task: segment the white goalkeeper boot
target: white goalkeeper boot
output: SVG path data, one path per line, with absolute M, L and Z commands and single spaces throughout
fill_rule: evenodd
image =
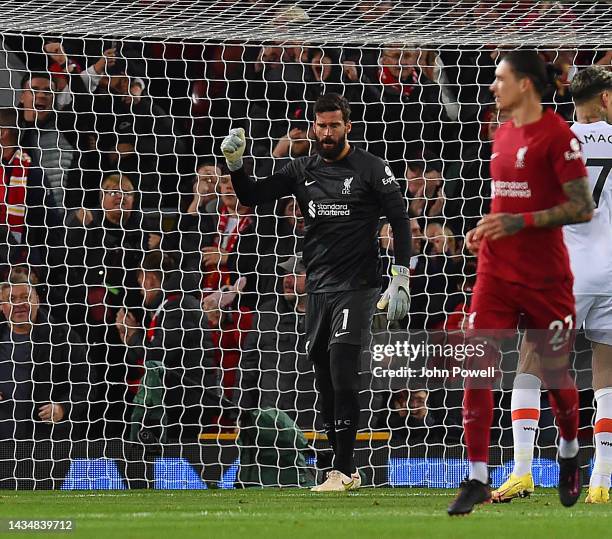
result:
M 358 489 L 361 485 L 361 478 L 359 472 L 357 471 L 350 476 L 350 477 L 337 470 L 331 470 L 328 474 L 326 480 L 321 484 L 311 488 L 311 491 L 316 492 L 343 492 Z

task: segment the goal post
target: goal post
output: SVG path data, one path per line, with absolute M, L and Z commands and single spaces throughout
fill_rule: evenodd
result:
M 544 100 L 569 122 L 574 118 L 568 82 L 585 65 L 612 65 L 612 9 L 611 2 L 307 0 L 255 0 L 7 1 L 0 27 L 0 146 L 4 154 L 0 190 L 0 275 L 3 312 L 0 335 L 0 488 L 201 488 L 250 484 L 308 486 L 318 466 L 330 465 L 311 363 L 306 359 L 304 336 L 305 285 L 301 263 L 305 211 L 292 197 L 250 209 L 238 205 L 219 146 L 230 128 L 243 127 L 247 134 L 246 169 L 260 180 L 292 160 L 316 151 L 311 128 L 314 100 L 327 91 L 346 96 L 353 112 L 350 142 L 384 159 L 403 190 L 413 229 L 412 305 L 407 328 L 387 325 L 384 315 L 376 314 L 369 347 L 363 355 L 360 398 L 362 412 L 357 447 L 357 462 L 372 485 L 455 487 L 465 474 L 461 417 L 463 387 L 460 376 L 435 380 L 433 374 L 410 381 L 408 376 L 387 374 L 408 365 L 395 355 L 374 356 L 395 340 L 457 343 L 467 317 L 477 262 L 464 247 L 464 236 L 490 207 L 489 165 L 491 141 L 500 123 L 489 88 L 499 59 L 509 50 L 527 46 L 538 50 L 549 66 L 552 85 Z M 493 484 L 501 482 L 512 458 L 510 395 L 518 350 L 516 341 L 502 355 L 491 451 Z M 589 343 L 579 332 L 573 368 L 582 396 L 581 440 L 588 461 L 593 410 Z M 556 430 L 545 396 L 535 461 L 537 483 L 549 486 L 554 483 Z M 379 242 L 385 276 L 393 257 L 393 233 L 381 218 Z M 148 270 L 165 290 L 162 302 L 141 293 Z M 444 369 L 444 358 L 438 357 L 430 367 Z

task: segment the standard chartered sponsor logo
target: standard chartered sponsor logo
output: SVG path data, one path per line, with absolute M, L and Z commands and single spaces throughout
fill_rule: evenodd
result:
M 494 181 L 492 184 L 492 196 L 497 197 L 524 198 L 531 198 L 531 191 L 528 182 L 510 181 Z
M 308 205 L 308 212 L 311 218 L 314 218 L 318 216 L 329 216 L 333 217 L 342 216 L 350 216 L 350 210 L 347 204 L 323 203 L 315 203 L 314 201 L 310 201 Z
M 309 215 L 311 218 L 315 218 L 316 216 L 316 204 L 311 200 L 308 204 L 308 211 Z

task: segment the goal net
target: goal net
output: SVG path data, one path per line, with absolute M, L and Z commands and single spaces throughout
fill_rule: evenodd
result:
M 415 342 L 461 339 L 475 278 L 476 261 L 464 247 L 464 236 L 489 209 L 489 147 L 500 122 L 489 88 L 498 62 L 508 50 L 526 46 L 537 49 L 548 64 L 552 83 L 545 101 L 570 122 L 574 112 L 568 85 L 585 65 L 612 64 L 612 6 L 609 2 L 489 1 L 166 0 L 6 1 L 0 25 L 0 173 L 0 251 L 2 318 L 0 325 L 0 486 L 7 488 L 232 488 L 236 485 L 310 485 L 330 464 L 329 449 L 318 414 L 319 402 L 304 343 L 305 283 L 301 258 L 305 212 L 292 197 L 250 209 L 237 203 L 219 146 L 230 128 L 244 127 L 248 142 L 245 166 L 256 179 L 267 177 L 293 159 L 313 153 L 312 105 L 321 93 L 338 92 L 349 100 L 352 112 L 350 142 L 386 160 L 405 194 L 413 235 L 410 315 L 402 324 L 389 326 L 383 314 L 377 314 L 362 365 L 357 461 L 369 485 L 454 487 L 466 473 L 461 416 L 463 381 L 460 376 L 435 379 L 380 374 L 402 366 L 396 357 L 377 358 L 374 352 L 398 336 Z M 504 349 L 496 388 L 491 460 L 493 484 L 498 484 L 511 468 L 512 448 L 510 394 L 518 357 L 518 339 Z M 573 360 L 581 397 L 581 441 L 587 466 L 591 455 L 593 414 L 589 342 L 578 333 Z M 534 471 L 537 484 L 551 486 L 555 481 L 556 427 L 544 392 Z M 393 233 L 381 218 L 380 248 L 385 276 L 393 257 Z

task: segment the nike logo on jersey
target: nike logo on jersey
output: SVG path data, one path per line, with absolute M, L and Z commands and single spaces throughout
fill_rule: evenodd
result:
M 498 157 L 499 153 L 497 152 L 493 152 L 495 153 L 492 153 L 491 157 L 491 161 Z
M 305 181 L 305 186 L 309 186 L 317 182 L 315 181 L 317 180 L 313 180 L 311 181 Z
M 346 335 L 350 333 L 349 331 L 346 331 L 342 332 L 336 332 L 335 335 L 336 338 L 341 336 Z

